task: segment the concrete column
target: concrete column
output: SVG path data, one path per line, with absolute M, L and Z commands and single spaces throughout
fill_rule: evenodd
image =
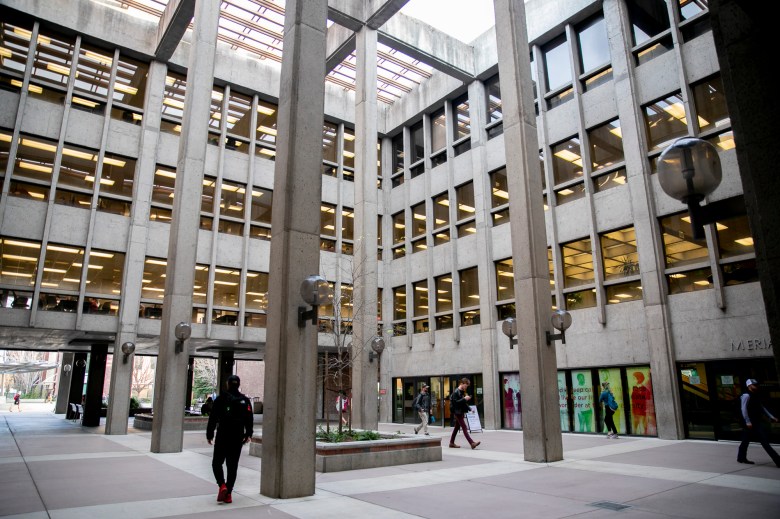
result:
M 86 367 L 87 353 L 83 352 L 74 353 L 74 361 L 72 365 L 70 386 L 67 400 L 69 408 L 69 403 L 82 404 L 82 399 L 84 379 L 86 372 Z M 70 415 L 66 413 L 66 417 L 70 418 Z
M 759 278 L 773 349 L 776 373 L 780 373 L 780 271 L 777 267 L 780 262 L 780 214 L 778 210 L 778 180 L 773 150 L 777 147 L 776 126 L 780 109 L 776 100 L 776 81 L 774 77 L 775 68 L 759 58 L 776 47 L 777 39 L 774 18 L 765 11 L 764 5 L 734 0 L 713 0 L 710 5 L 713 34 L 736 144 L 736 151 L 749 223 L 753 236 Z
M 100 425 L 100 421 L 101 407 L 108 348 L 108 344 L 93 344 L 91 349 L 87 382 L 86 396 L 84 406 L 84 413 L 82 419 L 82 425 L 88 427 L 96 427 Z
M 378 426 L 377 405 L 377 365 L 369 362 L 372 338 L 377 335 L 377 295 L 378 291 L 377 234 L 378 192 L 376 187 L 378 171 L 376 157 L 377 127 L 377 98 L 376 91 L 377 69 L 376 63 L 377 41 L 377 31 L 366 26 L 356 33 L 356 98 L 355 115 L 356 119 L 355 196 L 355 232 L 356 244 L 353 257 L 354 295 L 352 370 L 352 423 L 356 428 L 376 430 Z
M 285 46 L 282 59 L 277 148 L 274 183 L 273 226 L 269 264 L 274 267 L 270 274 L 268 323 L 265 362 L 263 449 L 261 469 L 261 493 L 272 498 L 292 498 L 313 495 L 315 490 L 315 432 L 317 353 L 317 327 L 309 323 L 300 329 L 298 325 L 298 308 L 305 304 L 300 295 L 300 286 L 305 277 L 319 273 L 319 209 L 321 201 L 322 123 L 324 115 L 324 84 L 327 0 L 288 0 L 285 6 Z
M 218 357 L 218 365 L 217 394 L 219 394 L 227 389 L 227 378 L 233 374 L 234 366 L 234 351 L 220 351 Z
M 115 355 L 124 359 L 120 346 L 126 342 L 136 342 L 136 332 L 138 324 L 142 282 L 145 262 L 146 248 L 150 223 L 149 214 L 154 175 L 156 167 L 157 149 L 167 68 L 163 63 L 152 61 L 149 67 L 144 105 L 144 113 L 135 174 L 135 195 L 132 207 L 131 223 L 128 235 L 123 278 L 121 291 L 122 299 L 119 312 L 119 327 L 114 346 Z M 109 392 L 110 397 L 107 415 L 105 433 L 111 435 L 127 435 L 130 400 L 132 393 L 132 372 L 134 364 L 134 355 L 130 355 L 126 362 L 113 362 L 112 367 Z
M 205 162 L 220 4 L 209 0 L 198 0 L 196 5 L 193 36 L 190 51 L 184 114 L 178 154 L 177 173 L 174 190 L 174 206 L 170 232 L 165 292 L 158 359 L 155 378 L 154 411 L 151 452 L 181 452 L 183 441 L 183 402 L 185 397 L 188 356 L 187 352 L 175 353 L 174 327 L 180 322 L 191 323 L 193 279 L 196 260 L 200 205 Z
M 58 379 L 58 384 L 55 407 L 55 414 L 62 414 L 67 413 L 69 406 L 68 394 L 69 394 L 72 376 L 72 371 L 74 368 L 74 353 L 70 352 L 63 352 L 61 355 L 61 361 Z M 66 365 L 70 367 L 68 371 L 64 369 Z
M 545 331 L 550 330 L 550 303 L 545 220 L 542 199 L 539 195 L 542 191 L 538 154 L 538 145 L 524 4 L 522 0 L 494 0 L 498 49 L 498 60 L 504 117 L 504 130 L 514 265 L 516 308 L 519 319 L 518 338 L 521 389 L 523 397 L 524 460 L 536 462 L 549 462 L 563 459 L 558 398 L 556 353 L 555 347 L 546 345 Z

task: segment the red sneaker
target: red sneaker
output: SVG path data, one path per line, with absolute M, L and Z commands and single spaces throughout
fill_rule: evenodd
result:
M 227 488 L 225 484 L 222 484 L 219 488 L 217 499 L 218 502 L 225 502 L 228 495 L 229 496 L 230 495 Z
M 227 493 L 224 499 L 224 503 L 232 503 L 232 495 L 231 493 Z

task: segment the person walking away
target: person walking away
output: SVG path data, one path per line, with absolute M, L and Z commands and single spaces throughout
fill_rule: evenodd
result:
M 755 464 L 746 458 L 747 450 L 752 437 L 756 436 L 764 449 L 772 459 L 776 466 L 780 468 L 780 455 L 769 445 L 769 437 L 763 416 L 774 422 L 778 421 L 763 404 L 763 396 L 755 379 L 747 379 L 746 384 L 747 390 L 740 396 L 740 405 L 743 431 L 742 432 L 742 440 L 739 447 L 737 461 L 744 464 Z
M 605 418 L 604 419 L 605 426 L 608 430 L 607 439 L 617 439 L 619 438 L 616 427 L 614 423 L 613 415 L 618 408 L 618 405 L 614 398 L 614 396 L 610 389 L 608 382 L 603 382 L 602 385 L 603 390 L 599 398 L 599 402 L 603 405 Z
M 453 431 L 451 435 L 449 446 L 451 448 L 461 448 L 455 442 L 457 434 L 462 428 L 463 434 L 474 450 L 481 442 L 474 442 L 468 433 L 467 426 L 465 422 L 464 416 L 469 410 L 469 400 L 472 398 L 466 392 L 470 383 L 469 379 L 464 377 L 460 381 L 459 385 L 450 397 L 452 417 L 455 423 Z
M 18 412 L 21 412 L 20 401 L 21 396 L 19 392 L 17 391 L 14 396 L 13 399 L 13 403 L 9 408 L 9 412 L 13 412 L 13 407 L 15 406 Z
M 209 446 L 214 439 L 215 428 L 216 434 L 212 463 L 212 468 L 219 489 L 217 498 L 217 502 L 232 503 L 232 492 L 236 479 L 239 460 L 242 446 L 250 440 L 253 434 L 253 416 L 250 398 L 239 392 L 240 378 L 234 374 L 227 378 L 227 390 L 222 392 L 214 401 L 208 422 L 206 434 Z M 225 462 L 227 469 L 227 481 L 225 478 L 222 466 Z
M 429 435 L 428 430 L 428 424 L 431 411 L 431 398 L 429 392 L 429 387 L 427 384 L 423 384 L 419 394 L 416 398 L 413 407 L 416 409 L 421 420 L 421 424 L 414 429 L 416 435 L 422 429 L 424 435 Z
M 336 409 L 339 414 L 341 421 L 343 425 L 348 425 L 349 398 L 344 390 L 340 390 L 336 400 Z

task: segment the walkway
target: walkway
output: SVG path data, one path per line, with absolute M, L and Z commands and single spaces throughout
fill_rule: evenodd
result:
M 778 517 L 780 506 L 780 472 L 759 446 L 751 446 L 749 456 L 757 465 L 736 464 L 736 444 L 723 442 L 675 441 L 630 438 L 610 441 L 596 436 L 564 434 L 565 461 L 551 464 L 533 464 L 522 461 L 522 433 L 507 431 L 490 431 L 473 435 L 483 443 L 477 450 L 444 448 L 441 462 L 317 475 L 316 496 L 291 500 L 273 500 L 259 494 L 260 459 L 243 454 L 233 504 L 218 504 L 210 463 L 211 450 L 202 432 L 184 433 L 184 452 L 176 454 L 150 454 L 150 433 L 132 430 L 127 436 L 104 436 L 101 428 L 85 429 L 59 415 L 31 410 L 10 414 L 4 408 L 0 412 L 0 516 L 29 519 L 71 519 L 92 518 L 129 519 L 193 517 L 197 519 L 286 518 L 438 518 L 597 517 L 650 518 Z M 381 430 L 411 432 L 411 426 L 382 423 Z M 432 434 L 448 436 L 450 430 L 432 427 Z

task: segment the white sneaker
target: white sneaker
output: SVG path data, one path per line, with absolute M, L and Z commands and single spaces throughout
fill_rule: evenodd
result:
M 617 434 L 613 434 L 612 439 L 619 439 L 619 436 Z
M 613 434 L 611 432 L 606 435 L 606 439 L 611 439 L 613 438 Z

